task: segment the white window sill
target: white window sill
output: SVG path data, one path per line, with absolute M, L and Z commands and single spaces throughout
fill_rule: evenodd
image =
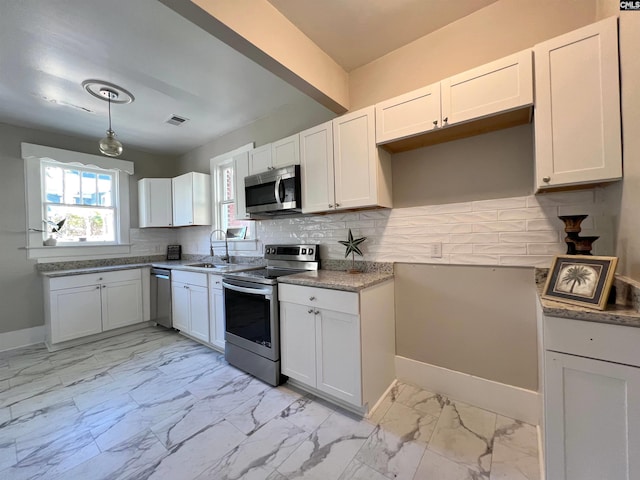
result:
M 74 260 L 93 259 L 97 256 L 102 255 L 128 255 L 131 250 L 131 244 L 119 244 L 117 245 L 85 245 L 81 246 L 71 245 L 42 246 L 32 247 L 25 247 L 28 259 L 66 260 L 69 259 Z

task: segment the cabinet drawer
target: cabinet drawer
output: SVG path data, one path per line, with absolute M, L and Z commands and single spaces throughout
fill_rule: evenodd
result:
M 209 284 L 211 289 L 222 290 L 222 276 L 220 275 L 216 275 L 210 274 L 209 277 Z
M 285 284 L 278 285 L 279 300 L 282 301 L 311 306 L 334 311 L 357 315 L 359 314 L 359 294 L 357 293 L 313 287 Z
M 566 353 L 613 362 L 635 366 L 640 366 L 640 354 L 638 348 L 640 344 L 640 328 L 629 327 L 553 317 L 544 317 L 544 349 Z
M 70 288 L 82 287 L 82 286 L 124 281 L 137 280 L 141 280 L 141 268 L 112 271 L 96 273 L 72 275 L 63 277 L 57 277 L 49 279 L 50 291 L 58 290 Z
M 205 287 L 207 287 L 207 274 L 203 273 L 192 272 L 179 270 L 172 270 L 172 280 L 178 282 Z

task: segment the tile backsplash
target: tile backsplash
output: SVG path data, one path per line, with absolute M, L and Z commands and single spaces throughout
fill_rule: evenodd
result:
M 549 266 L 554 255 L 566 252 L 564 225 L 557 215 L 588 214 L 588 218 L 582 223 L 582 235 L 596 235 L 601 237 L 594 243 L 594 255 L 613 255 L 613 208 L 608 208 L 602 188 L 450 204 L 305 216 L 257 221 L 259 241 L 257 247 L 261 252 L 263 243 L 317 243 L 321 245 L 321 258 L 326 259 L 343 259 L 345 250 L 337 241 L 346 239 L 349 227 L 355 236 L 367 236 L 367 241 L 360 245 L 365 261 L 520 266 Z

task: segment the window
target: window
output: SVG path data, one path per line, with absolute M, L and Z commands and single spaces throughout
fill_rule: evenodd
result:
M 25 162 L 25 174 L 27 209 L 27 246 L 28 258 L 66 259 L 75 257 L 94 258 L 98 255 L 129 254 L 129 177 L 134 171 L 133 162 L 26 143 L 22 143 L 22 157 Z M 46 224 L 46 220 L 56 223 L 65 218 L 64 227 L 57 235 L 58 244 L 54 247 L 42 245 L 51 230 Z
M 42 194 L 43 220 L 57 223 L 64 219 L 64 226 L 57 236 L 60 243 L 76 242 L 101 243 L 115 243 L 117 239 L 117 226 L 116 221 L 118 214 L 116 201 L 117 195 L 117 171 L 72 166 L 44 160 L 41 162 L 43 185 Z
M 246 238 L 251 238 L 252 232 L 251 233 L 252 222 L 244 220 L 240 220 L 236 219 L 236 200 L 237 196 L 235 179 L 234 162 L 231 160 L 224 163 L 218 164 L 216 170 L 216 211 L 217 227 L 225 231 L 229 228 L 235 228 L 246 227 Z

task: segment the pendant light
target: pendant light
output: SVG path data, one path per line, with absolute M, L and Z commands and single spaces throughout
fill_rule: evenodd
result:
M 122 143 L 115 138 L 116 134 L 112 129 L 111 122 L 111 104 L 112 100 L 117 100 L 118 96 L 119 96 L 117 92 L 108 88 L 100 88 L 100 94 L 107 98 L 108 102 L 109 127 L 106 132 L 106 136 L 99 141 L 99 149 L 102 154 L 112 157 L 116 157 L 122 154 L 123 148 Z
M 127 90 L 115 84 L 106 81 L 95 79 L 89 79 L 82 82 L 82 86 L 90 95 L 101 100 L 108 102 L 108 112 L 109 124 L 106 136 L 99 141 L 99 149 L 102 154 L 112 157 L 116 157 L 122 154 L 123 150 L 123 146 L 121 142 L 116 139 L 116 135 L 112 128 L 111 119 L 111 104 L 123 104 L 132 103 L 135 99 L 133 95 Z

